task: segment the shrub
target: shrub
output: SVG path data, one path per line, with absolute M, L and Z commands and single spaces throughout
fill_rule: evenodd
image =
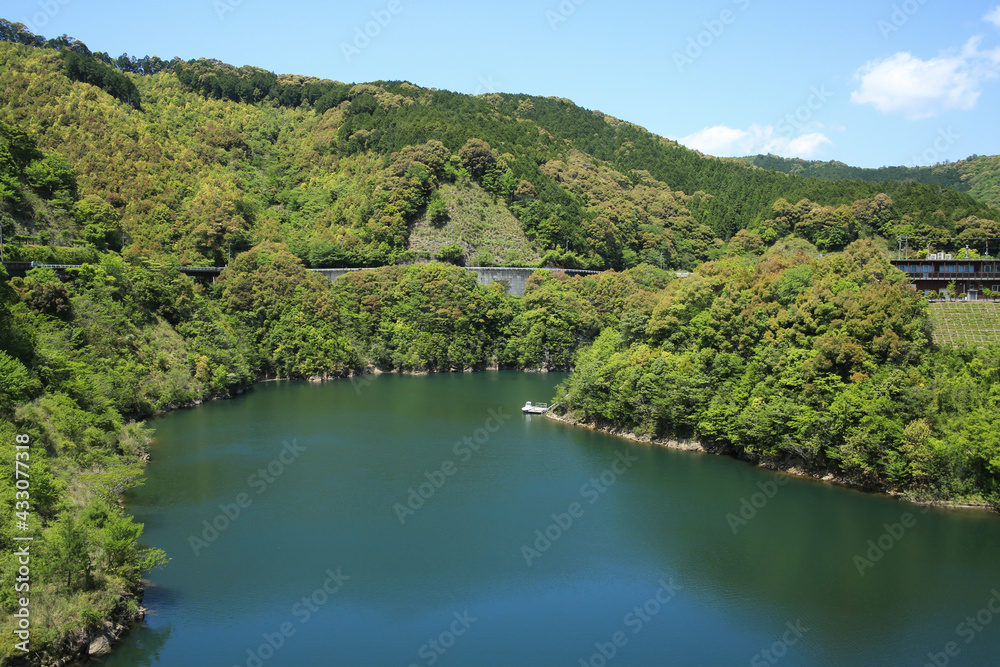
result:
M 442 199 L 438 198 L 433 198 L 430 202 L 427 208 L 427 215 L 432 225 L 439 228 L 445 225 L 450 218 L 450 213 L 446 205 Z
M 452 244 L 444 246 L 438 251 L 437 258 L 441 261 L 461 266 L 465 266 L 465 251 L 459 243 L 452 243 Z

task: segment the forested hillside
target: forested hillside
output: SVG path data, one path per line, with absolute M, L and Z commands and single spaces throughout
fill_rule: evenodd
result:
M 974 155 L 962 160 L 923 167 L 907 167 L 899 166 L 870 169 L 852 167 L 837 161 L 809 161 L 796 158 L 790 159 L 772 155 L 758 155 L 744 158 L 745 162 L 767 170 L 826 180 L 860 180 L 874 182 L 911 180 L 930 185 L 952 188 L 969 194 L 978 200 L 994 207 L 1000 206 L 1000 156 L 982 156 Z
M 0 659 L 9 664 L 49 664 L 86 648 L 95 636 L 117 637 L 139 615 L 138 582 L 147 570 L 165 562 L 165 554 L 140 544 L 142 528 L 120 508 L 121 494 L 140 482 L 152 430 L 139 419 L 210 398 L 242 392 L 258 378 L 336 378 L 370 370 L 446 371 L 500 366 L 566 369 L 577 351 L 634 304 L 648 303 L 670 281 L 669 273 L 647 266 L 580 279 L 557 273 L 532 277 L 525 298 L 508 296 L 499 284 L 483 288 L 467 270 L 447 264 L 429 263 L 357 273 L 334 284 L 308 271 L 283 243 L 264 241 L 237 255 L 215 283 L 201 283 L 179 272 L 177 258 L 161 253 L 150 258 L 108 250 L 118 230 L 101 226 L 101 216 L 83 225 L 88 247 L 38 246 L 84 264 L 61 273 L 38 267 L 13 278 L 0 268 L 0 530 Z M 5 211 L 46 230 L 77 226 L 77 216 L 104 207 L 75 191 L 76 174 L 57 156 L 40 150 L 29 136 L 0 124 Z M 16 647 L 13 615 L 21 606 L 14 587 L 19 566 L 15 538 L 31 537 L 31 652 L 24 656 Z M 30 492 L 26 497 L 14 474 L 17 444 L 29 442 Z M 54 164 L 57 177 L 43 178 Z
M 491 368 L 577 370 L 561 393 L 566 407 L 581 419 L 656 435 L 689 434 L 756 459 L 804 466 L 920 497 L 998 503 L 997 350 L 934 349 L 929 333 L 926 303 L 885 260 L 885 240 L 903 234 L 943 239 L 1000 236 L 1000 211 L 956 189 L 912 182 L 810 179 L 701 155 L 639 128 L 561 99 L 504 94 L 469 96 L 396 82 L 350 84 L 221 63 L 109 56 L 66 36 L 48 41 L 0 19 L 0 213 L 4 258 L 81 266 L 69 269 L 33 268 L 13 277 L 0 269 L 0 657 L 14 664 L 52 664 L 136 618 L 139 577 L 169 556 L 141 545 L 141 528 L 121 508 L 122 493 L 140 480 L 157 413 L 245 391 L 258 379 L 336 379 L 373 371 L 448 371 Z M 522 298 L 478 284 L 462 263 L 616 269 L 580 279 L 558 272 L 533 275 Z M 32 536 L 32 651 L 25 656 L 15 649 L 14 537 Z M 20 528 L 14 467 L 18 435 L 30 439 L 31 509 Z M 386 265 L 329 283 L 307 267 Z M 215 281 L 194 279 L 178 270 L 183 265 L 226 266 Z M 672 270 L 696 270 L 692 277 L 677 278 Z
M 772 253 L 766 256 L 734 258 L 703 264 L 692 277 L 670 284 L 652 309 L 632 311 L 578 356 L 575 372 L 559 391 L 561 408 L 581 421 L 621 428 L 657 438 L 694 437 L 708 447 L 781 467 L 796 466 L 818 476 L 829 475 L 870 488 L 898 491 L 915 498 L 972 500 L 1000 507 L 1000 348 L 932 348 L 927 303 L 885 259 L 881 250 L 868 242 L 857 242 L 843 252 L 817 259 L 802 253 Z
M 77 227 L 41 225 L 13 216 L 18 232 L 63 244 L 85 239 L 82 228 L 105 229 L 105 239 L 91 238 L 93 246 L 121 249 L 126 257 L 176 256 L 182 264 L 225 264 L 231 255 L 263 241 L 281 242 L 309 266 L 375 266 L 435 257 L 471 263 L 531 263 L 581 268 L 624 268 L 644 262 L 685 270 L 716 256 L 739 230 L 751 227 L 769 244 L 776 239 L 762 232 L 781 199 L 819 211 L 802 231 L 789 229 L 831 251 L 870 235 L 954 238 L 971 220 L 997 220 L 999 212 L 957 190 L 910 182 L 828 181 L 778 174 L 734 161 L 708 158 L 632 125 L 559 99 L 505 94 L 468 96 L 396 82 L 349 84 L 203 60 L 187 62 L 95 54 L 74 39 L 43 41 L 11 23 L 0 29 L 0 83 L 6 93 L 0 120 L 34 136 L 42 149 L 57 154 L 74 168 L 86 203 Z M 515 236 L 498 239 L 476 227 L 478 222 L 506 218 L 516 221 Z M 865 214 L 878 195 L 889 197 L 877 220 Z M 412 229 L 449 226 L 452 233 L 411 235 Z M 454 201 L 455 188 L 488 194 Z M 842 231 L 821 233 L 832 225 Z

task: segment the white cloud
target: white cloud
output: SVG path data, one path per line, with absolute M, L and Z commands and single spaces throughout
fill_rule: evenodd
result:
M 972 37 L 959 52 L 947 53 L 924 61 L 907 52 L 900 52 L 886 59 L 869 61 L 856 72 L 855 79 L 859 81 L 859 88 L 851 94 L 851 101 L 857 104 L 870 104 L 883 113 L 900 113 L 911 119 L 929 118 L 948 110 L 970 110 L 975 107 L 984 83 L 1000 74 L 1000 48 L 984 51 L 979 51 L 980 37 Z
M 999 5 L 989 12 L 984 18 L 985 21 L 992 23 L 998 27 L 1000 27 L 1000 5 Z
M 747 135 L 746 131 L 728 127 L 723 125 L 711 126 L 679 140 L 684 145 L 707 154 L 729 156 L 735 154 L 730 151 L 739 142 L 743 141 Z
M 823 134 L 818 132 L 813 132 L 796 137 L 789 141 L 786 148 L 778 147 L 769 151 L 780 155 L 783 151 L 787 151 L 787 156 L 809 158 L 816 156 L 820 151 L 824 144 L 832 144 L 831 140 Z
M 709 127 L 678 140 L 681 144 L 710 155 L 726 157 L 736 157 L 770 153 L 786 157 L 798 157 L 808 159 L 816 157 L 824 145 L 833 143 L 828 137 L 818 130 L 802 132 L 797 135 L 790 131 L 780 135 L 772 125 L 763 126 L 754 124 L 746 130 L 720 125 Z

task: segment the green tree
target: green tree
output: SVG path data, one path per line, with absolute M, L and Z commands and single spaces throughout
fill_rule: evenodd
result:
M 453 243 L 442 247 L 438 250 L 437 258 L 441 261 L 461 266 L 465 266 L 465 252 L 461 245 L 457 243 Z
M 73 211 L 74 218 L 84 231 L 84 238 L 100 250 L 111 248 L 121 249 L 121 221 L 119 213 L 105 201 L 93 195 L 88 195 L 74 204 Z
M 46 559 L 57 580 L 64 582 L 64 586 L 71 591 L 77 589 L 89 590 L 92 582 L 93 566 L 89 552 L 90 544 L 88 532 L 84 526 L 79 523 L 72 512 L 66 512 L 46 534 L 45 549 Z
M 484 175 L 496 165 L 496 157 L 488 143 L 477 138 L 470 138 L 460 150 L 459 155 L 462 161 L 463 166 L 470 174 L 474 178 L 478 180 L 483 178 Z

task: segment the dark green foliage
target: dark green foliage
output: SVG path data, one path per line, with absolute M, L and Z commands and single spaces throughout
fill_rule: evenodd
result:
M 461 159 L 464 167 L 473 178 L 481 180 L 487 173 L 495 167 L 496 163 L 496 158 L 492 150 L 488 144 L 476 138 L 472 138 L 465 144 L 459 152 L 459 156 Z
M 45 39 L 30 32 L 23 23 L 12 23 L 4 19 L 0 19 L 0 41 L 8 41 L 34 47 L 42 47 L 45 43 Z
M 930 185 L 953 188 L 961 192 L 967 192 L 970 187 L 969 183 L 964 183 L 957 171 L 942 169 L 935 167 L 907 167 L 899 166 L 870 169 L 851 167 L 842 162 L 832 161 L 827 162 L 809 161 L 797 158 L 789 159 L 769 154 L 743 158 L 743 161 L 766 170 L 825 180 L 857 180 L 878 183 L 882 182 L 911 180 Z
M 75 51 L 64 51 L 64 71 L 70 79 L 99 87 L 112 96 L 135 109 L 141 109 L 141 96 L 135 84 L 127 76 L 94 58 L 90 56 L 82 55 Z
M 270 99 L 282 106 L 295 108 L 304 103 L 308 103 L 321 114 L 349 99 L 350 85 L 327 81 L 291 82 L 282 82 L 277 75 L 271 72 L 252 67 L 235 68 L 221 63 L 202 59 L 184 64 L 178 62 L 172 65 L 172 70 L 184 85 L 208 97 L 244 103 L 255 103 Z
M 98 52 L 93 55 L 103 62 L 118 69 L 122 72 L 150 76 L 161 71 L 167 71 L 173 68 L 173 62 L 165 61 L 156 56 L 147 56 L 139 58 L 125 54 L 113 59 L 105 52 Z
M 819 181 L 749 168 L 738 161 L 709 158 L 627 123 L 607 123 L 603 117 L 579 108 L 565 101 L 551 98 L 530 98 L 531 109 L 523 114 L 551 132 L 568 137 L 579 150 L 613 164 L 620 172 L 636 177 L 639 170 L 648 171 L 653 177 L 689 194 L 702 190 L 713 196 L 692 210 L 699 221 L 710 225 L 722 238 L 728 238 L 766 212 L 775 200 L 783 196 L 792 202 L 806 197 L 827 206 L 837 206 L 885 192 L 896 201 L 901 214 L 930 215 L 936 208 L 926 206 L 933 197 L 944 196 L 947 202 L 943 207 L 947 214 L 963 209 L 965 215 L 974 213 L 988 218 L 997 216 L 995 210 L 953 190 L 941 192 L 938 188 L 919 183 L 850 181 Z M 629 151 L 620 151 L 618 147 L 628 143 Z
M 859 180 L 877 183 L 912 180 L 923 184 L 952 189 L 969 194 L 994 207 L 1000 206 L 1000 160 L 995 156 L 982 156 L 974 155 L 962 160 L 925 167 L 905 167 L 899 166 L 870 169 L 852 167 L 840 162 L 821 162 L 782 158 L 774 155 L 759 155 L 742 159 L 747 163 L 769 170 L 825 180 Z
M 903 490 L 915 496 L 1000 502 L 1000 444 L 993 435 L 1000 348 L 977 350 L 932 349 L 927 330 L 927 304 L 870 244 L 857 243 L 843 253 L 812 261 L 805 255 L 730 260 L 703 265 L 694 276 L 676 282 L 665 291 L 644 326 L 641 318 L 624 318 L 618 330 L 606 329 L 592 347 L 582 351 L 576 361 L 577 373 L 560 388 L 560 401 L 578 418 L 660 437 L 692 436 L 751 458 L 803 466 L 819 474 L 831 472 L 874 488 Z
M 494 363 L 500 355 L 511 320 L 520 309 L 520 300 L 506 295 L 498 284 L 487 288 L 478 285 L 474 274 L 460 268 L 443 264 L 431 263 L 350 274 L 335 283 L 334 292 L 342 305 L 342 318 L 349 335 L 373 364 L 387 370 L 460 370 L 466 368 L 482 368 Z
M 350 85 L 203 60 L 184 63 L 95 53 L 67 35 L 45 42 L 17 24 L 0 23 L 0 83 L 8 96 L 0 106 L 0 214 L 6 258 L 84 266 L 61 272 L 36 268 L 21 279 L 0 275 L 0 608 L 11 610 L 12 446 L 16 432 L 33 437 L 34 534 L 49 598 L 70 610 L 45 609 L 39 617 L 69 619 L 46 635 L 53 642 L 83 626 L 97 627 L 123 591 L 163 557 L 138 545 L 141 528 L 116 507 L 122 492 L 142 479 L 139 461 L 151 432 L 131 419 L 247 387 L 255 377 L 334 378 L 370 369 L 442 371 L 489 367 L 577 369 L 562 398 L 579 417 L 657 435 L 692 434 L 759 459 L 796 462 L 879 486 L 934 497 L 964 497 L 999 502 L 1000 446 L 996 440 L 998 351 L 932 350 L 924 302 L 884 260 L 884 248 L 854 240 L 901 235 L 972 238 L 1000 233 L 999 212 L 957 190 L 913 182 L 807 179 L 706 157 L 630 125 L 557 99 L 514 95 L 467 96 L 395 82 Z M 507 296 L 501 283 L 483 287 L 462 267 L 433 262 L 354 273 L 331 285 L 305 266 L 379 266 L 433 258 L 460 264 L 466 261 L 620 269 L 580 279 L 559 272 L 534 274 L 523 298 Z M 228 266 L 213 284 L 195 281 L 178 270 L 188 264 Z M 147 100 L 142 114 L 62 75 L 59 63 L 73 79 L 96 85 L 137 108 L 140 90 Z M 713 258 L 683 280 L 661 269 L 689 270 Z
M 455 243 L 442 247 L 438 253 L 437 259 L 441 261 L 461 266 L 465 266 L 465 253 L 461 245 L 457 243 Z
M 22 302 L 37 313 L 50 315 L 63 319 L 71 318 L 71 311 L 68 290 L 53 269 L 45 268 L 32 270 L 25 279 L 15 278 L 12 282 L 19 295 Z
M 92 56 L 109 66 L 114 67 L 123 72 L 146 75 L 151 75 L 161 71 L 168 70 L 174 65 L 170 62 L 164 61 L 156 56 L 147 56 L 140 58 L 123 54 L 117 58 L 113 58 L 105 52 L 92 53 L 84 43 L 65 35 L 58 38 L 47 40 L 41 36 L 35 35 L 28 30 L 24 24 L 18 23 L 13 23 L 0 18 L 0 41 L 7 41 L 28 46 L 40 48 L 45 47 L 57 49 L 67 49 L 83 56 Z

